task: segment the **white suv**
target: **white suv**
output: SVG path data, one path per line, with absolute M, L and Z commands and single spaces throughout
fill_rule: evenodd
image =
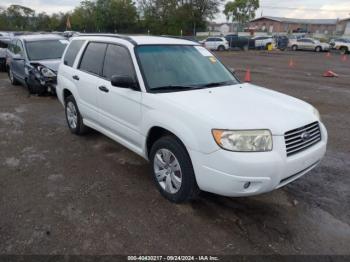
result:
M 95 129 L 123 145 L 151 162 L 155 182 L 161 194 L 174 203 L 191 199 L 201 190 L 227 196 L 250 196 L 277 189 L 302 176 L 316 166 L 325 154 L 327 141 L 327 131 L 321 121 L 317 110 L 309 104 L 295 98 L 254 85 L 240 82 L 215 56 L 202 46 L 190 41 L 163 37 L 102 35 L 87 35 L 73 38 L 63 57 L 58 74 L 57 96 L 65 108 L 66 117 L 70 131 L 78 135 L 83 134 L 88 127 Z
M 203 44 L 207 49 L 212 50 L 224 51 L 229 49 L 229 42 L 223 37 L 210 37 L 203 41 L 202 42 Z

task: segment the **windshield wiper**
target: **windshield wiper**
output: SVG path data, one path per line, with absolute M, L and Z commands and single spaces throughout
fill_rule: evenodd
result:
M 202 85 L 200 86 L 203 87 L 213 87 L 224 86 L 229 85 L 235 83 L 232 81 L 226 81 L 222 82 L 214 82 Z
M 153 88 L 151 88 L 151 91 L 179 91 L 190 90 L 197 89 L 197 87 L 195 86 L 190 86 L 174 85 L 170 85 L 166 86 L 161 86 Z

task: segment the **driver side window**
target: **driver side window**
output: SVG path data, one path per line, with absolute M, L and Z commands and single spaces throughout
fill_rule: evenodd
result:
M 14 47 L 14 54 L 19 55 L 22 57 L 24 56 L 23 47 L 22 42 L 19 40 L 18 39 Z
M 135 76 L 133 64 L 128 50 L 124 47 L 117 45 L 113 44 L 109 44 L 106 53 L 103 68 L 103 77 L 109 80 L 111 80 L 111 79 L 113 75 L 122 76 L 128 76 L 134 79 L 135 79 Z

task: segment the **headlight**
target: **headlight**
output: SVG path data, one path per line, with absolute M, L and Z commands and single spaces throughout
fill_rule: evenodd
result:
M 213 129 L 212 132 L 214 138 L 217 144 L 222 148 L 226 150 L 240 152 L 262 152 L 271 151 L 273 146 L 272 139 L 272 133 L 268 130 L 225 130 Z
M 56 74 L 51 70 L 45 67 L 39 66 L 38 68 L 41 73 L 44 77 L 53 78 L 51 77 L 56 77 Z
M 313 108 L 313 112 L 317 119 L 320 121 L 321 119 L 319 111 L 315 108 Z

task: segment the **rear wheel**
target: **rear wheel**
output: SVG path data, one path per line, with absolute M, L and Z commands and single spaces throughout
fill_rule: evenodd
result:
M 297 45 L 293 45 L 292 48 L 293 51 L 297 51 L 298 50 L 298 46 Z
M 340 49 L 340 53 L 343 55 L 347 54 L 348 52 L 348 48 L 346 47 L 341 47 Z
M 218 47 L 218 51 L 225 51 L 225 47 L 221 45 Z
M 8 71 L 8 76 L 10 81 L 12 85 L 19 85 L 19 83 L 17 79 L 15 77 L 11 68 L 9 68 Z
M 81 135 L 85 134 L 88 130 L 88 129 L 83 123 L 83 119 L 80 113 L 75 100 L 73 96 L 70 96 L 66 98 L 65 103 L 65 112 L 67 123 L 69 128 L 72 133 L 77 135 Z
M 178 139 L 172 136 L 165 136 L 156 141 L 153 145 L 150 152 L 150 159 L 153 169 L 153 177 L 158 189 L 163 196 L 170 201 L 176 203 L 181 203 L 195 198 L 199 192 L 191 160 L 185 147 Z

